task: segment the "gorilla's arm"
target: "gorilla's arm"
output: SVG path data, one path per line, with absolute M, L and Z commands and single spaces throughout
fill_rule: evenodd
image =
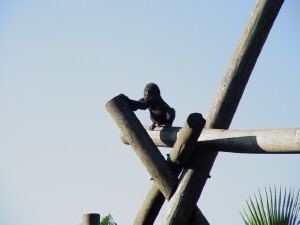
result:
M 145 110 L 149 107 L 149 103 L 142 98 L 138 101 L 130 99 L 125 95 L 123 94 L 118 95 L 121 97 L 129 103 L 132 110 L 135 111 L 139 109 Z
M 148 102 L 145 101 L 143 97 L 142 99 L 141 99 L 138 101 L 134 100 L 130 100 L 130 105 L 132 110 L 135 111 L 139 109 L 144 110 L 146 110 L 149 106 Z

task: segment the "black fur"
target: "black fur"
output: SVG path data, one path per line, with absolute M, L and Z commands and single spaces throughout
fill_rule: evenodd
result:
M 148 83 L 150 84 L 147 84 L 144 90 L 144 97 L 138 101 L 132 100 L 127 97 L 128 96 L 122 95 L 122 96 L 128 100 L 133 111 L 135 111 L 139 109 L 144 110 L 148 108 L 150 113 L 150 118 L 153 123 L 150 127 L 151 131 L 152 130 L 156 127 L 168 126 L 172 126 L 172 124 L 175 118 L 175 110 L 168 105 L 161 97 L 159 88 L 156 84 L 152 83 Z

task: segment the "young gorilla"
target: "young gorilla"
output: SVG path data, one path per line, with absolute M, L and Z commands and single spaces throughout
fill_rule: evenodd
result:
M 158 86 L 157 85 L 153 83 L 148 83 L 144 89 L 144 97 L 138 101 L 132 100 L 130 99 L 126 96 L 122 94 L 120 95 L 122 96 L 128 100 L 133 111 L 135 111 L 138 109 L 144 110 L 148 108 L 150 113 L 150 118 L 153 123 L 149 128 L 152 130 L 156 127 L 160 127 L 171 126 L 175 118 L 175 110 L 168 105 L 162 98 L 160 94 L 160 90 Z

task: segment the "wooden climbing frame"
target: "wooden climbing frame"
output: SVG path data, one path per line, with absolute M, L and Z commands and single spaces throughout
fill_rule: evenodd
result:
M 210 224 L 197 206 L 198 201 L 219 151 L 223 150 L 231 152 L 248 153 L 300 153 L 300 129 L 294 129 L 235 131 L 227 130 L 229 127 L 242 96 L 250 76 L 268 35 L 284 1 L 280 0 L 258 0 L 250 17 L 212 104 L 206 120 L 198 113 L 192 114 L 188 117 L 182 128 L 174 128 L 156 129 L 152 131 L 146 130 L 129 107 L 128 103 L 119 97 L 115 97 L 106 104 L 107 109 L 118 126 L 121 130 L 123 142 L 131 145 L 152 177 L 154 182 L 135 220 L 134 225 L 152 225 L 156 218 L 165 200 L 169 200 L 165 215 L 162 220 L 162 225 L 205 225 Z M 173 148 L 167 160 L 162 156 L 157 146 L 171 147 Z

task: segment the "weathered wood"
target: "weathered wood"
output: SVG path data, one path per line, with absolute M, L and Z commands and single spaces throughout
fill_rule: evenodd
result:
M 201 114 L 197 113 L 191 113 L 187 119 L 178 135 L 178 137 L 168 159 L 168 162 L 171 168 L 173 168 L 177 176 L 178 176 L 181 171 L 178 167 L 186 162 L 194 149 L 196 143 L 204 127 L 206 121 Z M 151 188 L 139 211 L 134 223 L 136 225 L 152 225 L 154 222 L 164 202 L 165 198 L 161 193 L 155 182 Z M 198 225 L 207 225 L 209 224 L 204 216 L 198 208 L 197 209 L 195 215 L 195 219 Z
M 109 112 L 119 127 L 121 131 L 132 146 L 149 172 L 152 176 L 157 185 L 164 196 L 164 198 L 169 199 L 173 193 L 174 190 L 177 183 L 177 177 L 174 173 L 168 166 L 166 162 L 141 124 L 135 115 L 130 108 L 127 102 L 122 99 L 123 98 L 117 96 L 111 100 L 106 104 L 106 108 Z M 205 221 L 197 224 L 208 224 L 205 218 L 202 214 L 198 208 L 196 215 L 196 219 L 200 222 Z M 153 204 L 156 205 L 160 201 L 156 199 L 157 201 Z M 146 218 L 151 218 L 153 218 L 153 214 Z M 183 140 L 189 141 L 191 140 L 187 138 Z M 191 148 L 191 144 L 187 144 L 188 147 Z M 146 205 L 146 207 L 149 213 L 149 206 L 148 209 Z M 201 130 L 203 129 L 204 123 L 203 124 Z M 195 143 L 198 137 L 195 138 Z M 140 224 L 146 224 L 145 222 Z
M 177 139 L 178 133 L 182 127 L 155 127 L 154 130 L 150 130 L 149 127 L 150 126 L 144 126 L 145 129 L 157 147 L 173 147 Z M 129 144 L 129 143 L 125 136 L 121 133 L 121 139 L 124 144 Z M 204 127 L 203 132 L 205 129 Z
M 118 96 L 106 103 L 106 108 L 122 132 L 126 137 L 131 145 L 154 180 L 165 197 L 169 199 L 174 191 L 177 185 L 177 178 L 167 164 L 164 158 L 155 145 L 136 116 L 131 109 L 128 103 L 122 98 L 122 97 Z
M 202 140 L 203 145 L 209 146 L 211 148 L 216 148 L 220 151 L 232 152 L 239 153 L 251 153 L 274 154 L 281 154 L 300 153 L 300 129 L 296 128 L 291 128 L 289 129 L 281 129 L 259 130 L 216 130 L 215 135 L 219 138 L 203 141 Z M 200 141 L 198 144 L 202 143 Z
M 82 224 L 85 225 L 99 225 L 100 223 L 100 214 L 90 213 L 92 214 L 84 214 L 82 217 Z
M 153 225 L 161 209 L 161 208 L 165 201 L 165 197 L 164 196 L 161 192 L 160 190 L 154 182 L 151 187 L 135 219 L 134 224 L 135 225 Z
M 232 120 L 252 71 L 265 41 L 284 1 L 282 0 L 258 0 L 250 19 L 244 31 L 244 33 L 233 56 L 230 64 L 215 98 L 208 114 L 206 128 L 228 129 Z M 218 153 L 217 151 L 207 151 L 203 150 L 194 151 L 191 164 L 184 170 L 182 179 L 168 206 L 166 215 L 162 224 L 167 225 L 181 225 L 190 224 L 189 219 L 197 203 Z
M 187 162 L 191 155 L 193 151 L 199 137 L 205 125 L 206 121 L 202 116 L 201 114 L 197 113 L 192 113 L 194 114 L 190 114 L 181 130 L 179 131 L 177 139 L 173 147 L 173 149 L 170 153 L 170 161 L 175 164 L 179 165 L 183 165 Z
M 235 130 L 213 129 L 204 128 L 198 140 L 197 146 L 200 150 L 204 147 L 209 147 L 209 150 L 218 149 L 217 151 L 239 153 L 261 153 L 265 154 L 280 153 L 280 154 L 287 153 L 300 153 L 300 128 L 273 129 L 257 130 Z M 181 129 L 180 127 L 172 127 L 164 129 L 158 128 L 154 130 L 146 130 L 157 147 L 172 147 L 174 144 Z M 122 140 L 125 144 L 129 144 L 126 138 L 122 136 Z

